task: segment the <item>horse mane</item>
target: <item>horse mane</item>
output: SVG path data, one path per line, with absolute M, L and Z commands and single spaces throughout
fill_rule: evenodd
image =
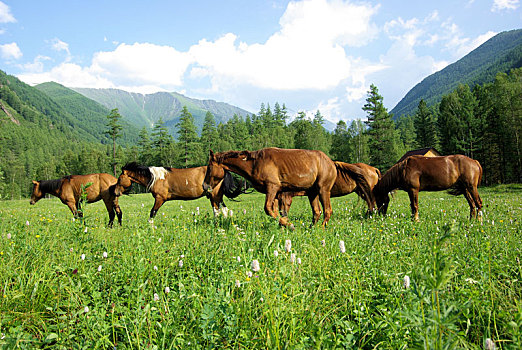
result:
M 59 189 L 64 179 L 70 178 L 70 174 L 69 176 L 63 178 L 51 180 L 43 180 L 39 181 L 40 190 L 44 193 L 50 193 L 54 192 Z
M 401 177 L 401 173 L 404 167 L 405 163 L 407 159 L 406 159 L 394 165 L 387 171 L 382 176 L 376 185 L 375 184 L 374 191 L 377 193 L 390 192 L 398 187 L 398 182 Z
M 253 159 L 257 159 L 259 151 L 248 151 L 245 150 L 241 151 L 230 151 L 222 152 L 215 154 L 216 161 L 220 163 L 228 159 L 243 157 L 245 157 L 249 160 Z
M 338 177 L 341 176 L 345 181 L 352 180 L 359 186 L 361 190 L 368 198 L 372 198 L 372 192 L 365 176 L 361 169 L 355 165 L 347 163 L 335 161 L 334 163 L 336 167 Z
M 126 164 L 126 165 L 122 167 L 122 171 L 125 170 L 133 172 L 137 174 L 145 177 L 149 179 L 149 183 L 146 187 L 148 191 L 150 190 L 158 179 L 164 179 L 166 174 L 173 169 L 169 167 L 149 167 L 141 165 L 136 162 L 131 162 Z

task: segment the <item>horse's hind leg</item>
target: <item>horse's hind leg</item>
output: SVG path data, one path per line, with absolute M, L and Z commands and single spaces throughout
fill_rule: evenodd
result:
M 149 221 L 150 222 L 152 223 L 155 216 L 160 207 L 162 206 L 165 201 L 161 198 L 159 197 L 155 197 L 155 202 L 153 207 L 150 212 L 150 216 Z
M 470 191 L 466 188 L 463 193 L 469 205 L 470 209 L 470 219 L 473 219 L 475 216 L 476 218 L 476 209 L 474 200 Z
M 313 217 L 311 226 L 313 226 L 317 223 L 320 218 L 321 213 L 320 206 L 319 196 L 317 193 L 313 193 L 308 195 L 309 200 L 312 210 Z
M 472 197 L 474 201 L 475 205 L 477 209 L 477 213 L 479 221 L 480 220 L 482 220 L 481 211 L 483 204 L 476 187 L 474 187 L 471 192 Z
M 321 190 L 319 194 L 319 198 L 322 205 L 324 214 L 324 218 L 322 226 L 325 227 L 327 225 L 332 213 L 332 210 L 330 198 L 330 191 L 328 190 Z

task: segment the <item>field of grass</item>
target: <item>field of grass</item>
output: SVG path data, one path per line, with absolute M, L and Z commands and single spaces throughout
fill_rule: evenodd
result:
M 387 217 L 363 218 L 363 204 L 354 194 L 333 200 L 334 213 L 327 230 L 318 226 L 310 229 L 311 211 L 306 198 L 296 198 L 290 212 L 296 231 L 283 230 L 263 213 L 263 196 L 257 194 L 242 196 L 239 202 L 225 201 L 234 214 L 231 218 L 213 219 L 208 200 L 168 202 L 160 209 L 153 225 L 146 222 L 154 199 L 148 194 L 121 197 L 124 227 L 105 228 L 108 218 L 102 202 L 86 206 L 86 224 L 74 220 L 68 209 L 56 199 L 44 199 L 31 207 L 28 201 L 0 201 L 0 348 L 115 349 L 258 348 L 282 349 L 337 348 L 395 349 L 418 348 L 443 349 L 464 348 L 483 349 L 490 338 L 498 349 L 522 349 L 521 257 L 522 186 L 479 189 L 485 205 L 482 223 L 468 220 L 469 209 L 463 197 L 453 197 L 441 192 L 420 194 L 420 223 L 411 222 L 407 194 L 399 191 L 390 204 Z M 291 243 L 291 251 L 284 249 L 288 239 Z

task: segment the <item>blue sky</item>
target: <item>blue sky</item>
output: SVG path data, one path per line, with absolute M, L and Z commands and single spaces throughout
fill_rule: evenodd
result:
M 522 11 L 520 0 L 380 1 L 309 0 L 297 1 L 226 0 L 222 1 L 137 1 L 5 0 L 0 2 L 0 69 L 30 84 L 54 81 L 70 87 L 116 88 L 137 92 L 176 91 L 193 98 L 212 99 L 229 103 L 254 112 L 258 111 L 261 103 L 285 103 L 291 113 L 319 111 L 332 121 L 366 118 L 362 108 L 370 83 L 378 87 L 388 109 L 392 109 L 407 92 L 425 77 L 456 61 L 499 32 L 522 28 Z

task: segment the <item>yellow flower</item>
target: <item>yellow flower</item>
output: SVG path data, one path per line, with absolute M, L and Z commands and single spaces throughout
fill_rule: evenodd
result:
M 0 251 L 0 255 L 3 255 L 4 254 L 3 251 Z
M 41 236 L 37 234 L 36 237 L 37 238 L 39 238 Z
M 250 281 L 250 278 L 248 277 L 247 276 L 246 281 Z

